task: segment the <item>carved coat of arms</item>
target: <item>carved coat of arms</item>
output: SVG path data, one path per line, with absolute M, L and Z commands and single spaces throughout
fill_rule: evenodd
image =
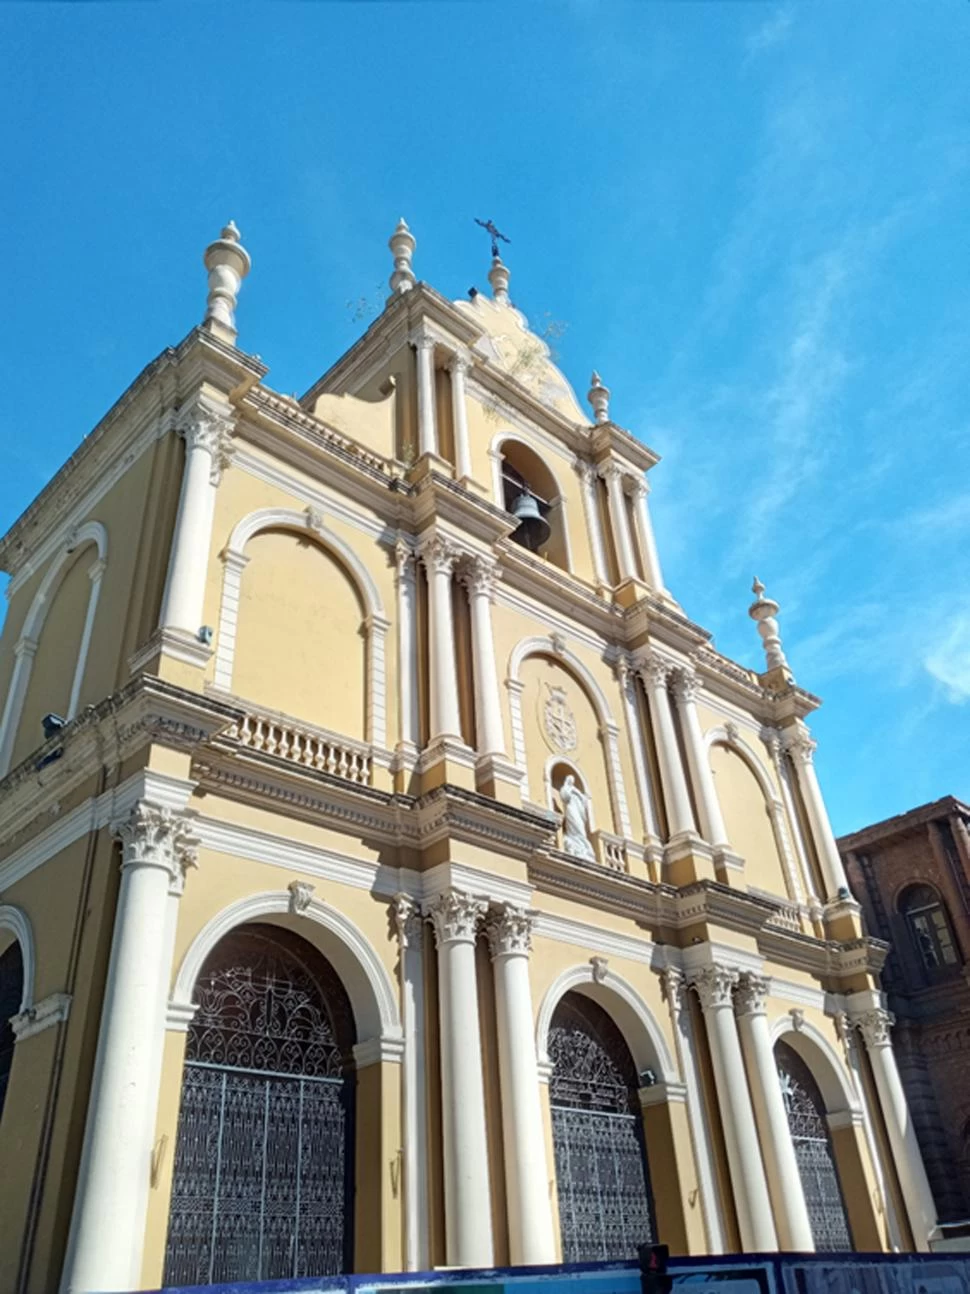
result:
M 547 684 L 547 695 L 542 706 L 542 726 L 547 742 L 553 750 L 565 753 L 575 750 L 577 743 L 577 734 L 576 721 L 567 701 L 565 689 Z

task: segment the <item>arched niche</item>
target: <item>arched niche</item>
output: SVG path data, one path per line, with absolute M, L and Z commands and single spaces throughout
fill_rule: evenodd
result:
M 509 699 L 514 761 L 524 774 L 523 798 L 545 805 L 549 802 L 548 772 L 556 765 L 550 756 L 567 760 L 579 770 L 592 799 L 598 826 L 625 837 L 631 834 L 625 788 L 619 760 L 618 729 L 602 689 L 583 662 L 558 639 L 536 637 L 522 640 L 511 653 L 506 684 Z
M 72 532 L 59 554 L 51 562 L 28 609 L 20 635 L 14 649 L 14 666 L 0 721 L 0 776 L 41 744 L 44 738 L 40 719 L 51 712 L 66 720 L 73 717 L 79 706 L 102 580 L 107 560 L 107 532 L 101 522 L 89 521 Z
M 215 683 L 221 688 L 266 709 L 383 748 L 386 743 L 386 636 L 388 625 L 374 579 L 354 550 L 330 530 L 318 514 L 284 509 L 260 509 L 239 521 L 223 554 L 223 590 L 215 658 Z
M 539 550 L 539 554 L 564 570 L 572 569 L 565 500 L 557 478 L 545 459 L 526 441 L 510 433 L 504 433 L 494 440 L 490 452 L 494 467 L 494 495 L 496 503 L 510 514 L 518 497 L 526 490 L 535 497 L 540 513 L 550 527 L 549 537 Z

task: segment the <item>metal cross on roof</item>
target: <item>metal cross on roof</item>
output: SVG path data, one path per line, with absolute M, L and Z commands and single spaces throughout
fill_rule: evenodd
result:
M 498 239 L 510 245 L 511 240 L 499 231 L 491 219 L 485 221 L 475 218 L 475 223 L 487 231 L 491 238 L 491 251 L 492 257 L 499 257 Z

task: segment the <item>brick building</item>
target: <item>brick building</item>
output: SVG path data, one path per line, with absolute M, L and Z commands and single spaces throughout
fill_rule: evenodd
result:
M 869 933 L 890 942 L 892 949 L 882 975 L 890 1009 L 896 1017 L 894 1036 L 898 1062 L 942 1222 L 970 1218 L 970 830 L 970 806 L 950 795 L 842 838 L 838 841 L 851 887 L 862 905 Z

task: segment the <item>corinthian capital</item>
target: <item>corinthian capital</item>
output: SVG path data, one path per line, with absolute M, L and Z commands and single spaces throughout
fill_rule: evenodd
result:
M 731 1006 L 733 991 L 738 980 L 738 972 L 729 968 L 715 965 L 701 968 L 690 975 L 690 984 L 697 994 L 703 1010 Z
M 121 841 L 123 853 L 122 869 L 139 866 L 160 868 L 168 873 L 170 892 L 181 894 L 187 870 L 197 866 L 197 849 L 199 841 L 192 833 L 189 819 L 166 808 L 140 801 L 134 807 L 127 818 L 115 821 L 109 827 L 110 833 Z
M 426 913 L 432 920 L 438 947 L 453 942 L 463 942 L 474 943 L 480 924 L 488 909 L 487 901 L 457 890 L 450 890 L 439 895 L 427 905 Z
M 199 400 L 190 407 L 180 412 L 175 431 L 185 439 L 187 454 L 197 449 L 208 454 L 211 458 L 210 477 L 213 484 L 218 484 L 222 473 L 229 465 L 234 454 L 233 433 L 235 426 L 235 417 L 230 411 Z
M 508 902 L 493 910 L 485 927 L 491 954 L 493 959 L 501 955 L 518 954 L 528 954 L 531 950 L 531 937 L 535 924 L 535 914 Z
M 888 1011 L 882 1008 L 873 1008 L 867 1011 L 850 1017 L 850 1022 L 853 1027 L 858 1029 L 862 1035 L 867 1049 L 891 1045 L 890 1030 L 895 1021 L 895 1017 Z
M 751 972 L 744 972 L 739 977 L 738 985 L 735 995 L 735 1009 L 738 1016 L 766 1014 L 766 1004 L 771 982 L 765 977 Z
M 687 1002 L 688 984 L 683 971 L 675 966 L 668 966 L 660 971 L 661 988 L 663 995 L 669 1006 L 678 1012 L 687 1008 Z
M 460 556 L 460 552 L 451 540 L 440 534 L 434 534 L 423 543 L 419 550 L 419 555 L 429 575 L 438 574 L 451 575 Z
M 784 736 L 784 746 L 794 761 L 803 765 L 808 765 L 812 763 L 817 744 L 805 728 L 790 729 Z
M 406 893 L 397 893 L 392 900 L 392 911 L 400 945 L 402 949 L 419 946 L 422 932 L 423 920 L 418 904 Z
M 608 459 L 598 467 L 598 475 L 608 484 L 618 482 L 622 488 L 625 480 L 629 474 L 620 464 Z
M 650 653 L 636 660 L 635 667 L 637 672 L 647 687 L 653 689 L 665 689 L 673 667 L 670 661 L 654 652 Z
M 497 565 L 493 559 L 483 556 L 475 556 L 462 563 L 460 570 L 460 578 L 471 596 L 482 596 L 491 598 L 499 572 Z
M 675 668 L 671 673 L 672 683 L 672 689 L 676 697 L 682 702 L 691 703 L 696 702 L 699 692 L 699 683 L 696 673 L 692 667 L 688 666 Z

